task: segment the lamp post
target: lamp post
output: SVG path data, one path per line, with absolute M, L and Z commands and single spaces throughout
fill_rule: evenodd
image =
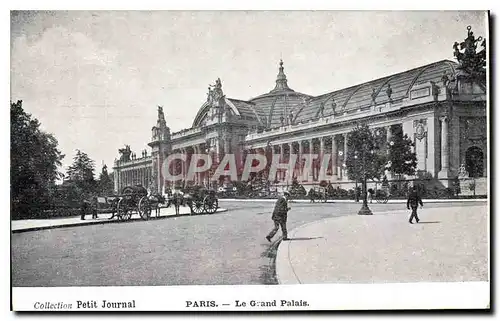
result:
M 358 213 L 358 215 L 371 215 L 373 214 L 368 206 L 367 197 L 367 187 L 366 166 L 366 159 L 365 155 L 366 151 L 366 146 L 367 145 L 363 144 L 362 155 L 362 162 L 363 166 L 362 170 L 363 174 L 362 188 L 363 198 L 363 204 L 361 208 Z M 373 154 L 373 151 L 370 152 Z

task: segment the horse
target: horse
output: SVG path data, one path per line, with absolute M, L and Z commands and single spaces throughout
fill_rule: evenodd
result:
M 148 199 L 151 205 L 151 209 L 155 211 L 155 217 L 159 217 L 160 215 L 160 204 L 164 204 L 166 203 L 166 199 L 163 195 L 159 194 L 153 194 L 149 196 Z

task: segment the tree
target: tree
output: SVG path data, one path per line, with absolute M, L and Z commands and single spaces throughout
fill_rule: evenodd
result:
M 385 153 L 379 150 L 378 145 L 374 136 L 366 124 L 355 128 L 348 134 L 348 139 L 347 144 L 348 148 L 348 152 L 346 156 L 346 160 L 347 176 L 352 180 L 363 180 L 363 174 L 366 173 L 366 178 L 380 180 L 383 175 L 387 160 Z
M 87 154 L 79 150 L 76 150 L 76 155 L 74 156 L 72 165 L 68 167 L 67 174 L 67 180 L 73 183 L 85 193 L 94 193 L 96 190 L 96 182 L 94 178 L 95 162 L 91 160 Z
M 416 153 L 412 151 L 412 147 L 416 146 L 413 143 L 406 133 L 403 135 L 401 128 L 394 133 L 392 141 L 388 143 L 389 157 L 389 164 L 388 169 L 398 175 L 415 175 L 417 163 Z
M 64 157 L 58 149 L 58 143 L 54 135 L 41 131 L 39 121 L 23 110 L 22 101 L 18 100 L 16 103 L 10 102 L 11 124 L 11 198 L 12 205 L 11 212 L 14 219 L 21 218 L 38 217 L 42 212 L 43 208 L 50 204 L 51 200 L 51 190 L 57 179 L 63 176 L 58 170 Z
M 100 174 L 97 186 L 98 186 L 98 190 L 99 194 L 104 195 L 109 195 L 113 193 L 114 189 L 114 183 L 110 176 L 110 174 L 108 174 L 107 167 L 108 166 L 104 165 Z

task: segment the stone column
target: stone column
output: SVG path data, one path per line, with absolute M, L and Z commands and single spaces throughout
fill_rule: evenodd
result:
M 325 137 L 321 137 L 319 138 L 320 142 L 320 153 L 319 157 L 317 161 L 316 168 L 318 180 L 319 180 L 319 173 L 321 165 L 325 156 Z
M 183 162 L 181 159 L 181 173 L 184 180 L 186 176 L 186 165 L 188 160 L 187 157 L 187 153 L 185 148 L 182 148 L 181 150 L 181 154 L 186 155 L 186 162 Z
M 312 138 L 307 141 L 307 142 L 309 145 L 309 155 L 313 155 L 311 154 L 314 153 L 314 147 Z M 312 178 L 314 182 L 314 164 L 310 164 L 312 165 L 311 172 Z M 301 177 L 304 171 L 302 170 L 300 173 Z M 302 164 L 304 164 L 304 160 L 302 160 Z
M 230 141 L 229 143 L 230 138 L 227 136 L 225 136 L 224 139 L 224 155 L 230 153 Z
M 293 143 L 288 143 L 289 151 L 289 156 L 288 161 L 290 162 L 291 155 L 294 154 L 293 145 Z M 290 173 L 290 178 L 293 179 L 295 170 L 294 168 L 292 171 L 292 173 Z M 290 181 L 289 183 L 291 183 Z
M 392 125 L 390 125 L 386 127 L 386 139 L 388 143 L 391 141 L 392 137 Z
M 348 148 L 347 144 L 348 142 L 348 134 L 346 133 L 343 134 L 344 140 L 344 144 L 343 159 L 343 163 L 344 165 L 347 158 Z M 342 175 L 341 176 L 343 181 L 347 181 L 348 180 L 347 173 L 344 166 L 341 167 L 341 171 Z
M 284 145 L 283 143 L 279 145 L 280 151 L 280 162 L 283 162 L 284 160 L 284 153 L 285 143 Z M 278 173 L 279 173 L 279 179 L 282 183 L 284 180 L 285 176 L 283 170 L 280 169 Z
M 441 170 L 438 174 L 438 178 L 448 178 L 449 176 L 449 156 L 448 133 L 448 116 L 444 116 L 439 118 L 441 122 Z
M 200 185 L 201 181 L 200 183 L 200 175 L 202 174 L 198 173 L 195 173 L 195 185 Z M 194 154 L 199 154 L 199 149 L 197 145 L 195 145 L 194 144 L 193 149 Z
M 298 152 L 298 162 L 297 162 L 299 167 L 298 170 L 297 174 L 301 177 L 303 172 L 303 168 L 304 162 L 302 158 L 303 156 L 303 143 L 300 139 L 298 142 L 299 151 Z
M 337 169 L 338 163 L 337 156 L 338 158 L 338 148 L 336 140 L 335 135 L 333 135 L 331 136 L 332 144 L 331 149 L 332 161 L 331 159 L 332 165 L 332 179 L 333 181 L 337 181 L 338 179 Z
M 387 144 L 390 144 L 391 141 L 393 136 L 392 133 L 392 125 L 390 125 L 386 127 L 386 138 Z M 392 180 L 393 178 L 392 172 L 391 171 L 387 171 L 386 175 L 388 180 Z M 389 148 L 390 147 L 386 146 L 387 151 L 386 152 L 388 155 L 389 153 Z
M 114 191 L 117 192 L 118 192 L 119 188 L 119 179 L 120 173 L 119 169 L 115 167 L 113 178 L 114 187 Z

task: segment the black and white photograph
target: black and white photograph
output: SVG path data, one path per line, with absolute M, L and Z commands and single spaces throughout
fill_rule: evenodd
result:
M 254 311 L 490 309 L 490 124 L 490 11 L 179 10 L 11 10 L 10 15 L 10 236 L 11 310 L 40 312 L 137 311 Z

